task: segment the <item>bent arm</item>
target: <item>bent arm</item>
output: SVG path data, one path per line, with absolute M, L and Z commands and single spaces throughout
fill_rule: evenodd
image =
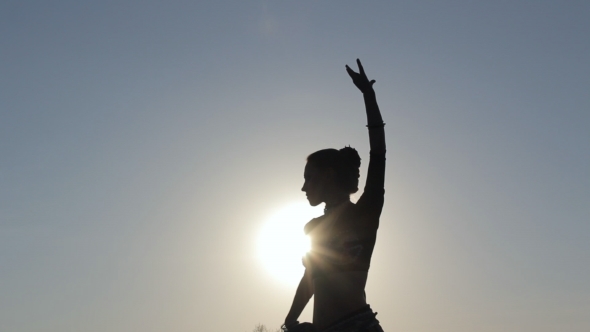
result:
M 289 312 L 285 320 L 285 326 L 296 321 L 311 298 L 314 293 L 313 280 L 312 280 L 310 272 L 306 269 L 297 289 Z

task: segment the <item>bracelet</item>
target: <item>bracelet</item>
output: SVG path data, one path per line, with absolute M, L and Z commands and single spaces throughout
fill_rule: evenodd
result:
M 366 125 L 366 127 L 370 129 L 373 128 L 383 128 L 385 126 L 385 122 L 380 123 L 382 124 L 370 125 Z

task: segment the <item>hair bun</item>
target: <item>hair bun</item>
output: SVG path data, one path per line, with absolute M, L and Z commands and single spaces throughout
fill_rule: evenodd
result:
M 344 165 L 346 165 L 345 169 L 345 173 L 348 174 L 342 182 L 347 182 L 351 193 L 354 193 L 358 191 L 358 183 L 360 176 L 360 171 L 361 159 L 356 149 L 349 146 L 339 149 L 339 154 Z
M 347 146 L 339 150 L 339 152 L 343 160 L 344 161 L 348 163 L 351 167 L 355 168 L 359 168 L 361 164 L 361 159 L 356 149 L 353 148 L 349 146 Z

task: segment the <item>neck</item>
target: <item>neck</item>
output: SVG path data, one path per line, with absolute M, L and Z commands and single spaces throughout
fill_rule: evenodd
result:
M 350 201 L 349 195 L 343 195 L 335 197 L 331 199 L 326 201 L 325 203 L 325 207 L 324 212 L 326 213 L 340 205 L 346 202 Z

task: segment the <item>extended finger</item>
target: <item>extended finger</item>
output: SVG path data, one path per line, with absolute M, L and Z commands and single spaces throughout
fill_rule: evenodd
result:
M 346 65 L 346 69 L 348 73 L 350 76 L 357 75 L 357 73 L 352 70 L 348 65 Z
M 357 64 L 359 68 L 359 72 L 361 75 L 365 75 L 364 69 L 360 61 L 361 60 L 357 58 Z

